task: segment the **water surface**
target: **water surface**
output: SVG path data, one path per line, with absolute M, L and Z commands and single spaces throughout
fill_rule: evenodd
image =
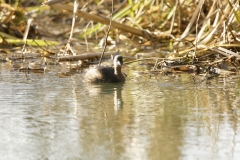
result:
M 1 64 L 0 81 L 0 151 L 1 159 L 96 159 L 100 160 L 113 159 L 157 159 L 187 159 L 191 160 L 198 159 L 240 159 L 240 125 L 239 84 L 239 79 L 223 78 L 217 78 L 208 83 L 197 81 L 187 74 L 172 76 L 141 77 L 135 78 L 129 74 L 126 84 L 83 84 L 81 80 L 84 74 L 80 73 L 65 77 L 61 77 L 50 72 L 42 74 L 11 71 L 4 69 L 5 64 Z

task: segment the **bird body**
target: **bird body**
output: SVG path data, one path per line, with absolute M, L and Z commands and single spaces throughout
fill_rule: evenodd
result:
M 88 70 L 85 76 L 83 81 L 87 83 L 113 83 L 124 82 L 125 80 L 125 78 L 121 71 L 121 65 L 123 64 L 122 57 L 123 56 L 117 55 L 116 55 L 113 60 L 114 67 L 106 66 L 96 66 Z

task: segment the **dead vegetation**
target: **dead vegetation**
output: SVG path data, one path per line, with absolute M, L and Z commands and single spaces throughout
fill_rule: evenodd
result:
M 201 0 L 197 1 L 191 0 L 142 0 L 138 1 L 128 0 L 119 1 L 114 1 L 112 22 L 112 26 L 107 43 L 108 49 L 106 56 L 110 54 L 122 54 L 125 58 L 126 64 L 130 64 L 133 62 L 140 61 L 152 66 L 152 71 L 165 74 L 183 72 L 187 72 L 199 74 L 203 74 L 207 77 L 237 75 L 239 75 L 240 21 L 239 0 Z M 101 53 L 100 51 L 104 43 L 98 43 L 104 38 L 110 19 L 112 1 L 108 0 L 98 1 L 87 1 L 79 0 L 79 6 L 76 12 L 76 20 L 73 37 L 65 46 L 67 39 L 71 29 L 71 25 L 74 3 L 70 1 L 59 3 L 47 3 L 43 7 L 40 2 L 31 4 L 30 2 L 24 1 L 8 3 L 2 0 L 0 7 L 0 12 L 1 58 L 3 62 L 9 61 L 14 64 L 16 62 L 27 59 L 42 59 L 37 61 L 35 67 L 33 62 L 15 66 L 18 70 L 42 70 L 46 64 L 58 64 L 64 61 L 71 62 L 73 66 L 75 62 L 79 68 L 90 62 L 90 59 L 100 58 Z M 15 46 L 21 46 L 23 49 L 16 49 Z M 59 48 L 58 43 L 64 46 Z M 14 47 L 15 51 L 11 51 Z

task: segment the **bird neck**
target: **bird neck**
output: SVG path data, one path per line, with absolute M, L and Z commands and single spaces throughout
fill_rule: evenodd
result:
M 116 66 L 118 67 L 114 67 L 114 74 L 118 75 L 121 74 L 121 66 Z

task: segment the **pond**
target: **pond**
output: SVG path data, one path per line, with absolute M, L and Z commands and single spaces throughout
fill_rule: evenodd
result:
M 153 76 L 142 76 L 135 78 L 133 72 L 127 71 L 128 78 L 125 84 L 85 84 L 81 82 L 84 72 L 80 72 L 71 76 L 62 77 L 51 72 L 41 73 L 28 73 L 5 69 L 7 64 L 2 63 L 0 69 L 0 147 L 0 159 L 95 159 L 99 160 L 114 159 L 157 159 L 182 159 L 186 160 L 203 159 L 239 159 L 240 155 L 240 107 L 239 88 L 240 82 L 239 78 L 216 78 L 208 82 L 200 80 L 204 77 L 186 74 L 163 76 L 159 75 Z

